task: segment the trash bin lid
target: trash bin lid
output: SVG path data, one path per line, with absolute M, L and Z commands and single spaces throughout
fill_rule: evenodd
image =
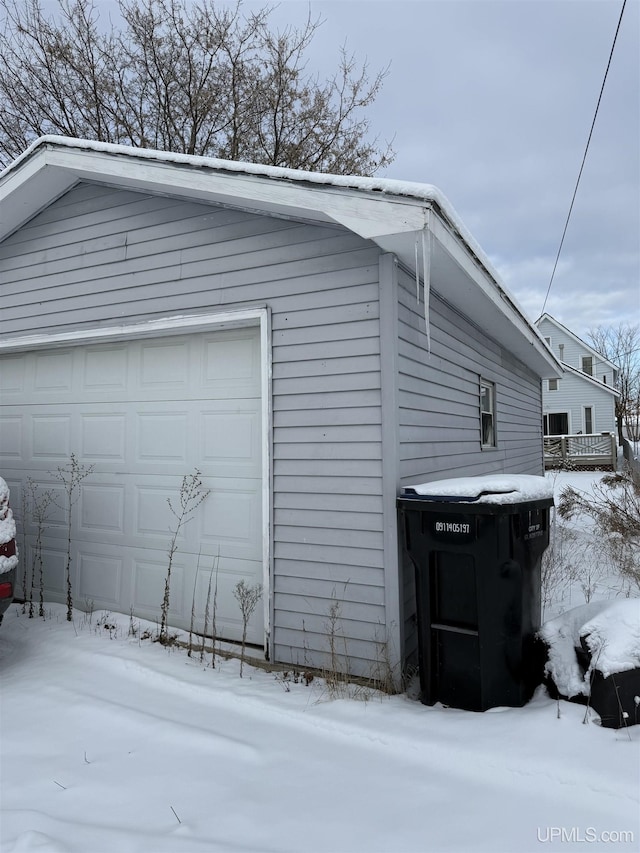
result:
M 476 502 L 481 503 L 504 504 L 520 503 L 539 500 L 553 500 L 553 484 L 543 476 L 525 475 L 491 474 L 482 476 L 453 478 L 405 487 L 402 493 L 403 497 L 428 501 L 465 503 Z

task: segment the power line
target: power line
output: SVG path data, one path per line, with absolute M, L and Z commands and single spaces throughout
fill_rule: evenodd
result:
M 623 0 L 623 4 L 614 37 L 599 96 L 584 153 L 582 161 L 564 228 L 546 294 L 541 313 L 544 313 L 547 302 L 554 278 L 573 208 L 591 140 L 603 93 L 620 27 L 627 0 Z

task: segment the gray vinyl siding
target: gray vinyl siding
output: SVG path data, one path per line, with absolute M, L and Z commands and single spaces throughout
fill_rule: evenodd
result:
M 385 624 L 382 518 L 382 492 L 378 248 L 344 229 L 323 227 L 82 183 L 0 244 L 3 336 L 57 332 L 183 314 L 265 305 L 271 309 L 273 369 L 273 561 L 274 650 L 277 661 L 325 665 L 327 614 L 334 599 L 340 603 L 339 640 L 355 674 L 367 674 L 377 654 L 377 626 Z
M 615 407 L 615 398 L 610 392 L 588 380 L 567 371 L 563 377 L 558 380 L 558 389 L 554 391 L 548 391 L 548 381 L 543 382 L 543 410 L 545 414 L 567 412 L 569 416 L 568 428 L 570 434 L 587 431 L 584 419 L 584 406 L 591 406 L 593 413 L 592 433 L 611 432 L 615 434 L 616 430 Z
M 446 282 L 435 282 L 431 293 L 430 316 L 431 355 L 428 355 L 423 303 L 416 303 L 415 283 L 401 272 L 399 292 L 399 387 L 401 480 L 403 485 L 455 476 L 472 476 L 496 472 L 543 474 L 540 380 L 536 375 L 449 306 L 438 294 L 436 286 L 446 291 Z M 496 420 L 497 448 L 481 450 L 479 398 L 479 382 L 481 377 L 494 383 L 496 388 Z
M 399 278 L 399 419 L 401 484 L 406 485 L 459 476 L 474 476 L 493 473 L 543 474 L 540 378 L 466 319 L 455 312 L 438 293 L 446 291 L 446 282 L 432 282 L 430 309 L 431 353 L 428 353 L 423 301 L 417 304 L 415 281 L 401 271 Z M 479 386 L 481 377 L 495 383 L 497 448 L 481 449 Z M 416 630 L 413 569 L 405 554 L 403 560 L 404 644 L 405 656 L 411 661 L 416 649 Z

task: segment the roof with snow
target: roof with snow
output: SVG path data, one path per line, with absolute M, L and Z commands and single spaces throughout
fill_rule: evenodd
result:
M 561 365 L 548 349 L 540 332 L 527 318 L 444 195 L 432 185 L 377 178 L 341 176 L 151 150 L 57 136 L 44 136 L 37 140 L 0 174 L 0 242 L 80 182 L 89 182 L 233 207 L 264 214 L 320 224 L 340 225 L 392 253 L 411 274 L 416 275 L 416 241 L 428 228 L 432 235 L 431 280 L 433 288 L 454 307 L 470 318 L 489 336 L 500 343 L 542 378 L 561 377 Z

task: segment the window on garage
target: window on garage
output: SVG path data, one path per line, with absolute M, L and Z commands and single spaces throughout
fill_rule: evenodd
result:
M 481 378 L 480 385 L 481 434 L 481 443 L 483 448 L 496 447 L 495 415 L 495 384 Z

